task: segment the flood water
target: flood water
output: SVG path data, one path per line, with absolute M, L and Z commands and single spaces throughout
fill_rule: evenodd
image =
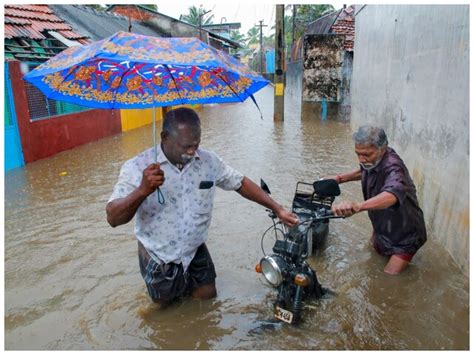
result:
M 260 350 L 425 349 L 469 349 L 469 280 L 456 266 L 447 252 L 431 240 L 421 249 L 406 272 L 395 277 L 382 273 L 386 260 L 371 249 L 368 243 L 371 227 L 366 212 L 344 220 L 331 221 L 328 242 L 324 249 L 310 259 L 321 283 L 335 293 L 331 296 L 307 302 L 303 312 L 304 321 L 297 327 L 272 322 L 272 302 L 276 294 L 253 269 L 262 255 L 260 243 L 262 232 L 272 224 L 264 208 L 232 192 L 218 191 L 207 245 L 216 266 L 218 296 L 208 301 L 185 299 L 164 310 L 156 310 L 149 299 L 139 271 L 136 242 L 133 235 L 133 222 L 113 229 L 106 222 L 105 207 L 123 162 L 152 145 L 150 125 L 73 149 L 8 172 L 5 176 L 5 349 L 101 350 L 138 349 Z M 221 106 L 207 106 L 198 110 L 203 122 L 202 147 L 216 151 L 225 161 L 255 181 L 264 178 L 272 191 L 272 196 L 289 208 L 297 180 L 311 182 L 324 176 L 354 169 L 357 165 L 348 124 L 302 118 L 297 103 L 287 103 L 284 123 L 273 123 L 273 90 L 267 87 L 256 96 L 265 117 L 262 121 L 253 102 Z M 360 183 L 341 184 L 343 198 L 358 200 L 362 198 Z

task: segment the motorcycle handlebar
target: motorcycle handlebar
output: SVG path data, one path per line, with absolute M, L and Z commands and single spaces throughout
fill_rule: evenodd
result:
M 335 216 L 333 212 L 330 210 L 324 210 L 317 213 L 315 213 L 315 219 L 318 220 L 332 219 L 345 218 L 345 216 Z
M 345 218 L 345 216 L 335 216 L 333 212 L 330 210 L 325 209 L 317 212 L 314 212 L 314 217 L 309 218 L 313 220 L 317 220 L 336 219 Z M 277 218 L 276 214 L 271 210 L 267 209 L 265 210 L 269 213 L 269 217 L 273 219 Z M 300 221 L 303 222 L 305 221 Z

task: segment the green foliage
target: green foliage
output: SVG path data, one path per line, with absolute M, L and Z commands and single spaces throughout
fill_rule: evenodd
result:
M 158 10 L 157 5 L 139 5 L 141 6 L 157 12 Z
M 242 34 L 241 34 L 239 30 L 231 30 L 230 33 L 230 39 L 236 42 L 237 42 L 242 45 L 245 41 L 245 36 Z
M 335 11 L 334 7 L 331 5 L 309 5 L 306 4 L 302 5 L 292 5 L 296 7 L 296 15 L 294 21 L 295 35 L 295 39 L 296 39 L 302 36 L 307 26 L 319 18 L 332 12 Z M 289 28 L 285 31 L 290 33 L 290 39 L 293 35 L 293 16 L 289 16 Z
M 202 7 L 197 8 L 195 5 L 189 7 L 188 11 L 190 11 L 185 15 L 181 15 L 180 19 L 188 23 L 199 27 L 199 24 L 204 25 L 212 24 L 212 22 L 214 15 L 210 15 L 207 10 Z
M 93 9 L 97 11 L 105 11 L 106 9 L 107 8 L 103 5 L 95 4 L 91 4 L 87 5 L 83 5 L 85 6 Z
M 251 44 L 259 43 L 259 39 L 260 33 L 259 28 L 255 27 L 253 27 L 248 30 L 247 35 L 246 41 L 248 45 Z

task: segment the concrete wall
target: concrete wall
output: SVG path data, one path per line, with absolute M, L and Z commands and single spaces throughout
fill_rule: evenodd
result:
M 303 73 L 302 84 L 301 88 L 302 92 L 302 112 L 305 117 L 324 120 L 328 118 L 343 121 L 349 121 L 351 112 L 351 84 L 353 53 L 344 50 L 345 36 L 341 35 L 321 35 L 309 34 L 304 36 Z M 287 73 L 287 76 L 296 74 L 294 73 Z
M 292 62 L 288 63 L 286 67 L 286 77 L 285 75 L 286 82 L 285 95 L 290 97 L 295 102 L 301 103 L 302 97 L 302 92 L 303 70 L 303 63 L 301 59 L 300 61 Z
M 430 238 L 439 242 L 446 248 L 465 273 L 469 273 L 469 5 L 431 5 L 427 6 L 401 5 L 368 5 L 362 8 L 357 6 L 355 49 L 352 85 L 352 111 L 351 124 L 352 128 L 365 124 L 379 125 L 385 128 L 389 138 L 389 144 L 394 147 L 404 160 L 417 186 L 419 200 L 424 212 Z
M 310 102 L 319 102 L 323 100 L 338 102 L 341 100 L 340 88 L 342 80 L 342 67 L 343 53 L 342 49 L 345 37 L 337 35 L 315 35 L 311 34 L 304 37 L 304 63 L 303 86 L 303 100 Z

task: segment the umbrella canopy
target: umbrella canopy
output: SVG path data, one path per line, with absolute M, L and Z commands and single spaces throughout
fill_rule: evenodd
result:
M 40 89 L 49 98 L 97 108 L 122 109 L 141 108 L 182 104 L 199 104 L 241 102 L 270 82 L 225 53 L 209 46 L 196 38 L 158 38 L 123 32 L 119 32 L 107 38 L 84 46 L 71 47 L 57 55 L 28 73 L 24 78 Z

